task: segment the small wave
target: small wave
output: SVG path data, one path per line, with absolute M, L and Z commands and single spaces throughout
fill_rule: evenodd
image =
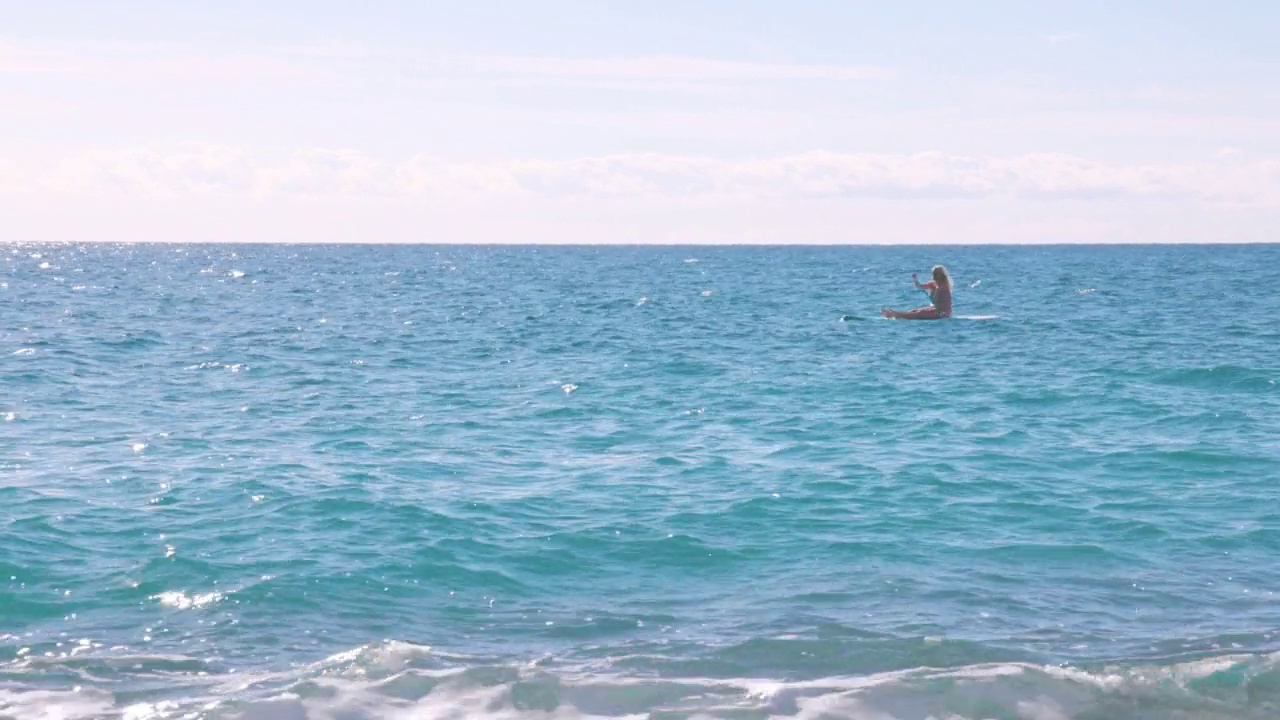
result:
M 214 592 L 199 594 L 192 594 L 176 591 L 170 591 L 152 595 L 151 599 L 156 600 L 163 606 L 181 609 L 198 608 L 217 603 L 225 597 L 222 593 Z
M 674 717 L 691 718 L 874 718 L 884 720 L 1019 718 L 1058 720 L 1068 718 L 1139 717 L 1151 719 L 1250 720 L 1276 717 L 1280 707 L 1280 670 L 1276 656 L 1226 655 L 1177 664 L 1081 668 L 1021 663 L 997 663 L 796 680 L 741 678 L 632 676 L 557 665 L 553 657 L 523 664 L 486 664 L 478 659 L 438 654 L 427 646 L 391 641 L 340 652 L 314 664 L 279 672 L 233 673 L 187 658 L 65 658 L 18 661 L 6 667 L 9 682 L 0 689 L 0 714 L 17 718 L 83 718 L 107 716 L 162 719 L 185 717 L 340 717 L 354 719 L 389 717 L 449 717 L 521 719 Z M 75 687 L 39 687 L 33 673 L 70 674 Z
M 33 348 L 21 348 L 11 354 L 18 356 L 27 356 L 34 355 L 37 351 Z
M 126 333 L 117 339 L 107 340 L 101 340 L 102 344 L 113 349 L 125 350 L 134 349 L 145 349 L 163 345 L 163 337 L 155 331 L 148 330 L 136 333 Z
M 87 720 L 120 715 L 120 709 L 115 705 L 113 695 L 109 692 L 82 689 L 78 686 L 68 691 L 31 690 L 27 691 L 0 688 L 0 715 L 17 719 L 32 719 Z
M 1275 384 L 1269 373 L 1261 370 L 1234 365 L 1220 365 L 1207 367 L 1185 368 L 1162 372 L 1153 378 L 1158 384 L 1192 388 L 1209 391 L 1236 392 L 1254 392 L 1274 390 Z
M 204 370 L 209 369 L 224 368 L 233 373 L 242 371 L 248 369 L 243 363 L 226 364 L 215 361 L 208 361 L 192 365 L 186 366 L 184 370 Z

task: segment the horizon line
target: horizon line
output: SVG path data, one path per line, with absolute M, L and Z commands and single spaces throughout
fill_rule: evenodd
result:
M 1143 241 L 1060 241 L 1038 242 L 996 241 L 978 242 L 900 241 L 879 243 L 873 242 L 793 242 L 585 242 L 577 241 L 555 242 L 451 241 L 398 241 L 320 240 L 312 241 L 278 240 L 23 240 L 0 239 L 0 246 L 39 245 L 158 245 L 169 246 L 232 245 L 293 246 L 442 247 L 590 247 L 594 248 L 681 247 L 714 248 L 718 247 L 817 248 L 855 248 L 924 247 L 950 248 L 967 247 L 1136 247 L 1159 246 L 1216 246 L 1231 247 L 1280 245 L 1280 239 L 1263 241 L 1189 241 L 1167 240 Z

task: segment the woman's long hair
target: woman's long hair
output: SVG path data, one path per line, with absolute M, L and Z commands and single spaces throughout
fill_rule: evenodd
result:
M 942 265 L 935 265 L 932 269 L 933 280 L 941 285 L 945 284 L 948 289 L 952 289 L 952 282 L 948 270 Z

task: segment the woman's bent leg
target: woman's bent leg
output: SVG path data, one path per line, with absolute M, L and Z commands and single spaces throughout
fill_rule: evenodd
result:
M 889 318 L 898 319 L 941 319 L 945 317 L 936 307 L 930 306 L 907 311 L 899 311 L 887 309 L 882 310 L 882 315 Z

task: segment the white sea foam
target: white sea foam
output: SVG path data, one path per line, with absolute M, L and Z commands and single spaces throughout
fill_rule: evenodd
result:
M 1165 666 L 1106 667 L 1094 670 L 1016 663 L 983 664 L 944 669 L 919 669 L 794 681 L 764 678 L 644 677 L 558 666 L 554 658 L 496 667 L 465 656 L 436 654 L 430 647 L 391 640 L 336 653 L 317 662 L 287 670 L 251 672 L 218 671 L 197 659 L 167 656 L 137 656 L 21 659 L 7 669 L 14 682 L 0 688 L 0 716 L 28 719 L 111 717 L 163 720 L 182 717 L 366 719 L 371 718 L 479 718 L 491 720 L 681 717 L 691 718 L 796 718 L 802 720 L 892 720 L 1016 718 L 1023 720 L 1061 720 L 1084 717 L 1194 718 L 1205 720 L 1265 718 L 1279 700 L 1277 657 L 1240 655 L 1216 657 Z M 39 676 L 69 672 L 88 678 L 79 689 L 39 686 Z M 134 676 L 151 690 L 113 695 L 134 680 Z M 1195 684 L 1213 675 L 1224 678 L 1203 691 Z M 160 676 L 171 679 L 177 692 L 155 685 Z
M 158 601 L 162 606 L 184 609 L 198 608 L 213 604 L 222 600 L 224 596 L 222 593 L 214 592 L 198 594 L 193 594 L 177 591 L 168 591 L 151 596 L 151 599 Z
M 0 717 L 13 718 L 20 720 L 89 720 L 119 715 L 119 709 L 114 705 L 112 692 L 99 690 L 74 690 L 56 691 L 37 689 L 24 691 L 20 689 L 8 689 L 0 687 Z

